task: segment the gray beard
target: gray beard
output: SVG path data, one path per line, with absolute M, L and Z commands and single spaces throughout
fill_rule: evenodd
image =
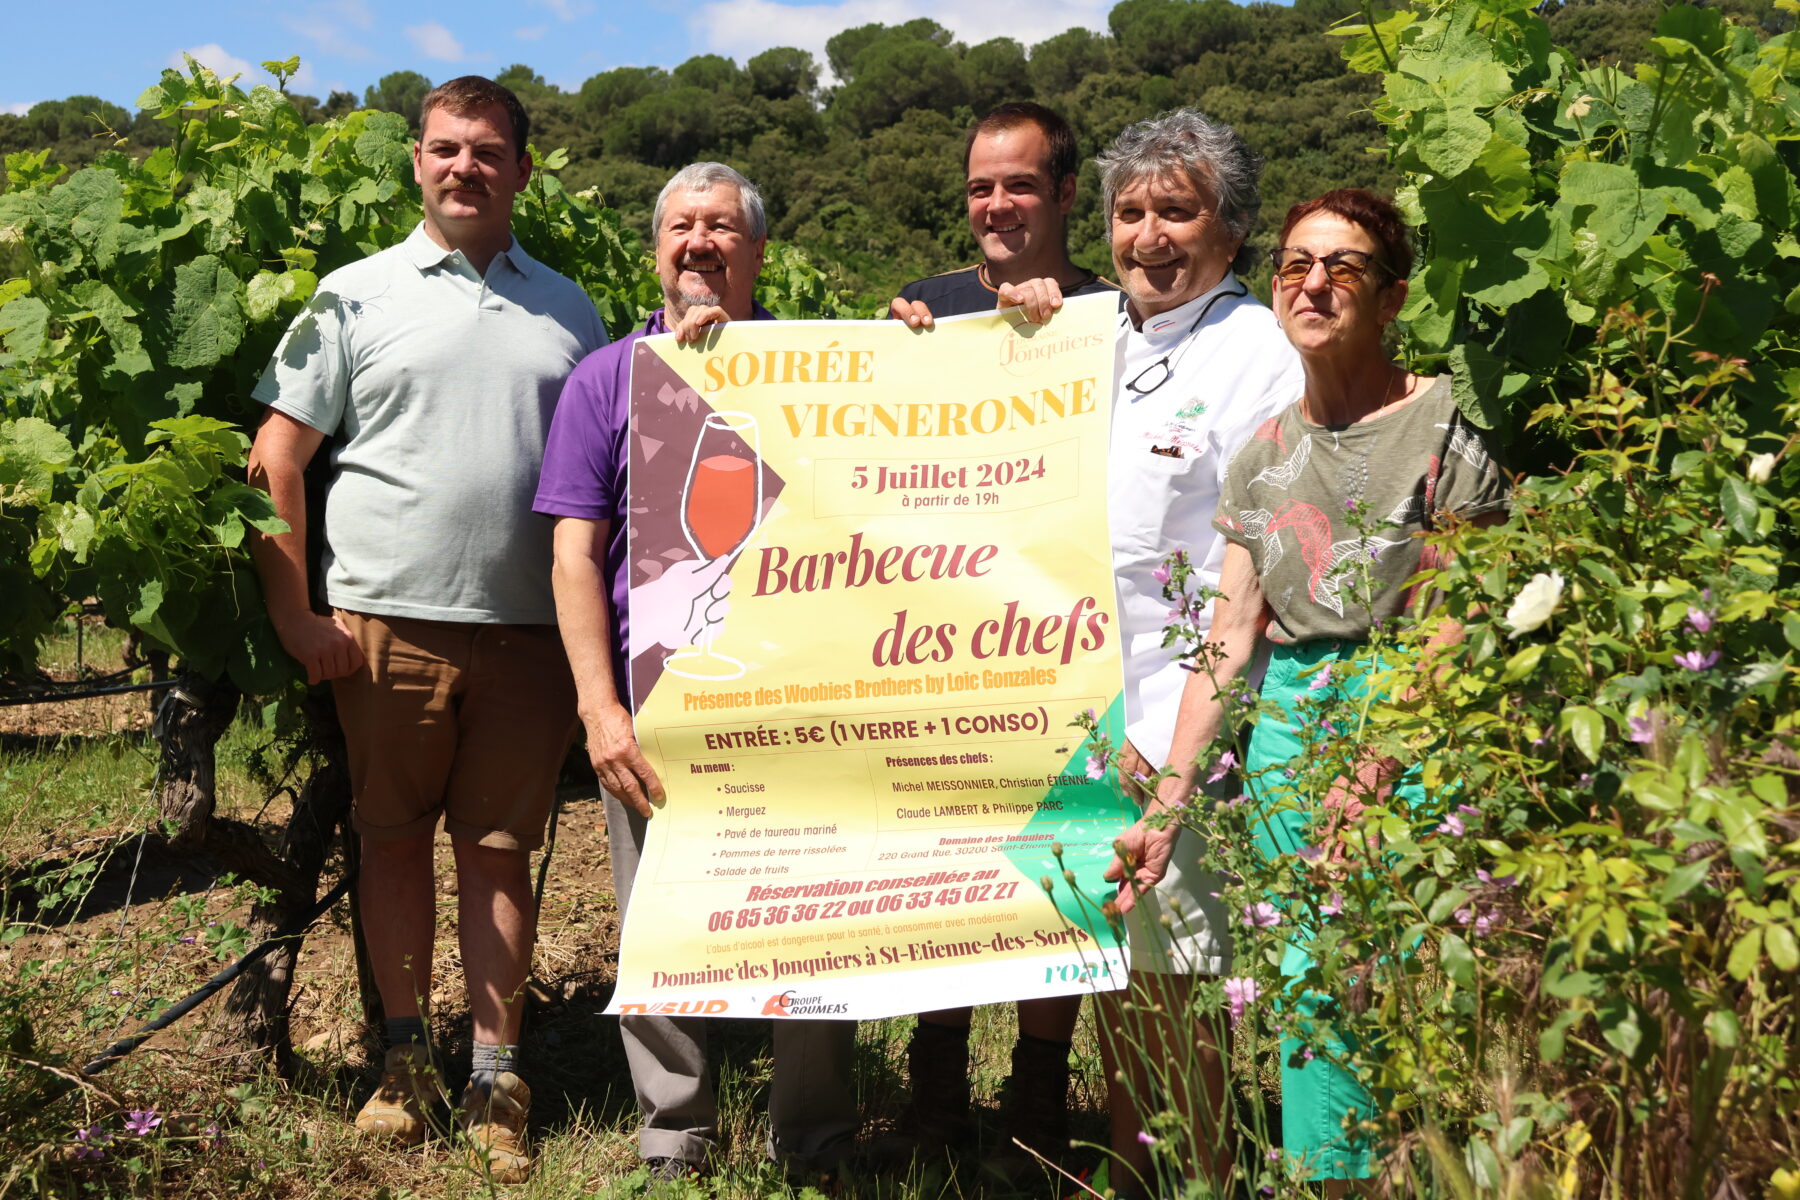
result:
M 705 291 L 691 291 L 683 290 L 678 293 L 678 299 L 683 312 L 690 308 L 697 306 L 717 306 L 720 302 L 720 298 L 716 293 Z

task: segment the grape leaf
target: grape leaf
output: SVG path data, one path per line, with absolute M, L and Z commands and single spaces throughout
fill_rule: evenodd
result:
M 46 219 L 67 229 L 76 242 L 92 254 L 97 264 L 103 267 L 111 265 L 119 253 L 124 200 L 123 183 L 113 170 L 98 168 L 89 168 L 77 172 L 51 191 L 46 203 Z
M 74 459 L 74 450 L 67 438 L 53 425 L 39 417 L 24 417 L 0 423 L 0 499 L 8 504 L 34 505 L 47 498 L 56 474 Z
M 172 322 L 177 337 L 168 357 L 171 365 L 186 368 L 211 366 L 236 349 L 242 338 L 244 325 L 239 299 L 240 282 L 220 260 L 210 254 L 177 266 Z
M 362 131 L 355 140 L 355 152 L 358 159 L 368 166 L 398 172 L 410 170 L 411 156 L 410 150 L 411 136 L 405 117 L 396 113 L 373 112 L 368 114 Z
M 26 296 L 12 300 L 0 309 L 0 334 L 4 334 L 4 343 L 9 352 L 28 360 L 40 355 L 46 340 L 49 311 L 45 304 L 34 297 Z
M 1560 204 L 1570 208 L 1592 207 L 1583 227 L 1593 233 L 1601 250 L 1612 259 L 1623 258 L 1642 246 L 1668 212 L 1662 195 L 1654 188 L 1646 187 L 1635 171 L 1617 164 L 1575 160 L 1566 165 L 1559 179 Z

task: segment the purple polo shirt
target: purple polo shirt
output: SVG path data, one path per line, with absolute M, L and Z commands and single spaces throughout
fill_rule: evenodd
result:
M 586 356 L 572 372 L 562 390 L 549 431 L 533 511 L 548 516 L 610 521 L 603 569 L 609 585 L 614 677 L 622 703 L 628 703 L 626 673 L 629 583 L 628 556 L 628 445 L 630 364 L 634 342 L 645 336 L 669 332 L 663 308 L 652 313 L 643 328 Z M 752 319 L 773 320 L 773 314 L 756 304 Z

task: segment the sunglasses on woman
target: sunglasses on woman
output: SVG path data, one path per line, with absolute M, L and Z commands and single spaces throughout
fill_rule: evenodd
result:
M 1308 276 L 1315 262 L 1323 263 L 1327 277 L 1334 284 L 1346 285 L 1356 283 L 1372 266 L 1386 270 L 1385 265 L 1369 253 L 1348 249 L 1337 250 L 1318 258 L 1306 250 L 1292 247 L 1280 247 L 1269 252 L 1275 276 L 1288 283 L 1300 283 Z

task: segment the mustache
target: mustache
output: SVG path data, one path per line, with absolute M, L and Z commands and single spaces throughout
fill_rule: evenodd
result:
M 453 178 L 446 183 L 444 190 L 449 191 L 458 191 L 473 192 L 485 195 L 488 191 L 487 187 L 480 180 Z
M 722 266 L 722 258 L 716 255 L 702 256 L 684 255 L 677 263 L 678 269 L 686 270 L 693 267 L 710 266 Z

